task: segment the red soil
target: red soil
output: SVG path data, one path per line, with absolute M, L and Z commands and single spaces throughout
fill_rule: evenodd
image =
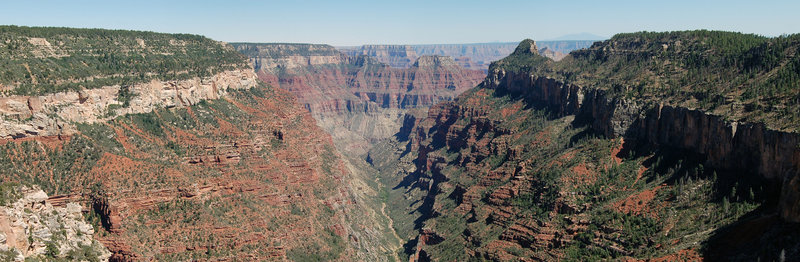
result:
M 650 190 L 645 190 L 637 194 L 633 194 L 624 199 L 612 204 L 612 208 L 617 211 L 622 213 L 626 213 L 636 215 L 651 216 L 649 217 L 657 218 L 656 210 L 657 212 L 657 207 L 653 206 L 651 203 L 655 197 L 657 192 L 662 186 L 659 186 Z

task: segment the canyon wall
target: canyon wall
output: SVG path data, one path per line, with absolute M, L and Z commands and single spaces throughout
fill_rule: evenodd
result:
M 394 68 L 407 68 L 411 66 L 419 56 L 414 48 L 409 45 L 364 45 L 359 48 L 356 48 L 343 50 L 346 55 L 354 57 L 363 55 L 376 58 L 380 62 Z
M 574 114 L 590 119 L 591 126 L 595 131 L 608 137 L 621 137 L 642 143 L 686 149 L 707 156 L 708 165 L 724 169 L 737 170 L 748 170 L 783 185 L 781 194 L 780 207 L 782 217 L 790 221 L 800 222 L 800 200 L 798 190 L 798 174 L 800 167 L 800 134 L 772 130 L 760 123 L 739 123 L 726 120 L 722 117 L 699 110 L 660 104 L 648 105 L 638 101 L 607 97 L 604 91 L 571 85 L 552 79 L 524 73 L 520 74 L 499 70 L 489 74 L 485 87 L 495 89 L 499 92 L 511 92 L 546 107 L 560 115 Z
M 376 141 L 393 135 L 400 127 L 404 113 L 416 108 L 426 108 L 441 101 L 451 100 L 460 93 L 472 87 L 484 78 L 483 72 L 476 70 L 469 70 L 459 67 L 452 58 L 441 56 L 424 56 L 416 57 L 410 49 L 404 47 L 397 49 L 369 46 L 370 50 L 377 48 L 384 51 L 362 52 L 366 54 L 378 55 L 382 52 L 388 54 L 401 51 L 406 52 L 402 57 L 413 57 L 412 63 L 406 69 L 396 68 L 381 63 L 371 56 L 364 55 L 354 56 L 345 55 L 326 45 L 313 45 L 314 52 L 286 52 L 279 56 L 268 56 L 267 53 L 276 53 L 276 49 L 287 50 L 293 48 L 291 44 L 234 44 L 237 49 L 249 55 L 260 79 L 266 82 L 290 91 L 298 97 L 298 101 L 311 111 L 320 126 L 333 135 L 337 145 L 345 152 L 350 152 L 360 156 Z M 245 50 L 262 50 L 251 53 Z
M 510 56 L 492 65 L 484 82 L 454 99 L 431 107 L 426 117 L 408 116 L 397 136 L 374 147 L 368 155 L 382 182 L 388 186 L 392 218 L 414 221 L 397 227 L 400 235 L 407 236 L 405 254 L 413 261 L 438 260 L 463 260 L 477 257 L 489 260 L 673 259 L 772 260 L 798 251 L 798 173 L 800 169 L 800 138 L 791 125 L 779 131 L 766 115 L 754 120 L 732 110 L 747 99 L 741 99 L 706 110 L 689 106 L 692 102 L 673 103 L 683 86 L 648 86 L 624 76 L 642 77 L 655 82 L 675 76 L 649 74 L 661 67 L 633 75 L 629 69 L 660 64 L 661 58 L 670 57 L 669 66 L 692 54 L 677 52 L 683 56 L 652 55 L 680 42 L 686 50 L 716 55 L 718 46 L 700 46 L 718 38 L 747 36 L 701 31 L 697 32 L 627 34 L 599 44 L 559 62 L 543 57 L 532 39 L 521 42 Z M 734 70 L 723 58 L 719 67 L 711 62 L 702 65 L 724 74 Z M 767 67 L 753 74 L 759 76 L 777 70 Z M 611 52 L 609 45 L 629 47 L 624 51 Z M 788 55 L 796 50 L 789 44 Z M 788 63 L 775 63 L 779 68 Z
M 55 136 L 33 136 L 2 141 L 0 166 L 4 169 L 4 181 L 19 181 L 38 184 L 52 193 L 51 202 L 60 206 L 70 202 L 80 203 L 100 233 L 95 237 L 112 252 L 111 261 L 210 259 L 308 259 L 309 254 L 332 259 L 339 257 L 378 260 L 391 256 L 395 244 L 386 239 L 391 233 L 371 204 L 376 193 L 355 180 L 334 147 L 330 137 L 319 128 L 309 112 L 284 90 L 258 86 L 247 89 L 230 89 L 220 99 L 207 99 L 188 106 L 158 107 L 147 113 L 128 114 L 101 122 L 76 124 L 74 133 Z

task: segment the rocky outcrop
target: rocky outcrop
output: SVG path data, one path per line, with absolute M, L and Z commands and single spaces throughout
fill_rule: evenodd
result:
M 12 188 L 5 188 L 14 191 L 20 198 L 5 206 L 0 206 L 0 257 L 10 261 L 22 261 L 28 259 L 45 259 L 49 258 L 74 259 L 86 259 L 92 261 L 108 261 L 111 254 L 101 243 L 93 239 L 95 231 L 93 226 L 84 221 L 81 204 L 68 202 L 64 207 L 54 207 L 48 200 L 48 196 L 40 188 L 19 186 Z
M 568 54 L 553 50 L 553 49 L 547 47 L 543 47 L 540 51 L 539 49 L 541 55 L 545 57 L 547 57 L 555 61 L 559 61 L 567 56 Z
M 0 113 L 4 116 L 0 123 L 0 138 L 19 138 L 33 136 L 48 136 L 71 135 L 77 132 L 73 123 L 91 123 L 104 122 L 121 115 L 150 112 L 157 108 L 170 107 L 182 107 L 192 105 L 207 99 L 217 99 L 224 96 L 229 89 L 244 89 L 254 87 L 257 83 L 256 75 L 251 70 L 233 70 L 220 73 L 211 77 L 172 81 L 160 81 L 154 80 L 148 83 L 128 86 L 109 86 L 96 89 L 63 92 L 38 96 L 16 96 L 0 97 Z
M 434 68 L 452 67 L 456 67 L 458 66 L 452 58 L 448 56 L 442 56 L 434 55 L 432 56 L 423 56 L 419 58 L 414 62 L 413 67 L 418 68 L 431 68 L 436 69 Z
M 511 203 L 521 195 L 530 194 L 531 177 L 526 175 L 532 167 L 525 163 L 531 160 L 520 145 L 513 145 L 515 137 L 528 130 L 511 130 L 501 125 L 502 121 L 514 121 L 514 117 L 506 119 L 493 114 L 496 106 L 480 89 L 461 96 L 458 101 L 440 103 L 430 108 L 427 117 L 421 118 L 408 117 L 398 137 L 409 142 L 401 155 L 413 155 L 415 166 L 397 186 L 404 198 L 409 199 L 408 206 L 396 211 L 416 213 L 415 221 L 419 230 L 414 247 L 407 251 L 413 261 L 444 259 L 442 254 L 444 246 L 463 246 L 463 256 L 449 254 L 448 258 L 479 257 L 496 260 L 512 260 L 532 257 L 541 260 L 553 260 L 552 256 L 530 253 L 526 249 L 534 247 L 545 249 L 568 242 L 569 237 L 548 225 L 542 225 L 520 214 L 527 211 L 518 209 Z M 516 167 L 486 165 L 488 159 L 498 157 L 512 163 L 521 163 Z M 498 235 L 496 240 L 487 236 L 485 227 L 491 227 Z M 516 247 L 516 255 L 504 253 L 503 248 Z M 533 140 L 531 146 L 544 145 L 545 141 Z M 371 155 L 380 155 L 378 151 L 370 151 Z M 444 240 L 450 244 L 441 244 Z M 453 228 L 460 228 L 449 232 Z
M 521 41 L 512 54 L 513 55 L 538 55 L 539 53 L 538 49 L 535 42 L 531 39 L 526 39 L 522 41 Z

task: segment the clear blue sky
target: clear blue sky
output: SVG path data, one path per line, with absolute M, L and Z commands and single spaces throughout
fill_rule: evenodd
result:
M 328 43 L 334 45 L 455 43 L 494 42 L 515 42 L 525 38 L 544 40 L 570 34 L 586 32 L 603 36 L 610 36 L 618 32 L 683 30 L 688 29 L 711 29 L 744 32 L 771 36 L 800 32 L 800 0 L 772 1 L 704 1 L 700 0 L 646 1 L 571 1 L 473 0 L 317 1 L 251 1 L 235 0 L 225 1 L 111 0 L 101 1 L 79 0 L 65 1 L 9 0 L 0 2 L 0 24 L 145 30 L 162 32 L 199 34 L 223 41 Z

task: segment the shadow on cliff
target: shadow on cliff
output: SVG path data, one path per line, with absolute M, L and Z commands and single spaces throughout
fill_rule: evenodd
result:
M 645 157 L 644 166 L 656 173 L 672 175 L 664 178 L 647 177 L 648 184 L 662 178 L 664 184 L 675 187 L 691 183 L 686 181 L 702 179 L 712 182 L 712 192 L 708 203 L 721 205 L 725 202 L 743 202 L 758 203 L 758 208 L 740 215 L 735 222 L 715 229 L 711 232 L 707 242 L 703 243 L 701 251 L 704 258 L 709 261 L 797 261 L 800 257 L 800 224 L 783 221 L 778 214 L 778 205 L 781 187 L 779 182 L 753 175 L 750 170 L 727 170 L 704 166 L 707 160 L 705 156 L 688 150 L 663 146 L 640 144 L 627 139 L 617 157 L 632 158 Z M 592 134 L 579 134 L 579 136 L 592 136 Z
M 645 158 L 643 164 L 651 173 L 667 175 L 666 177 L 654 176 L 645 177 L 647 183 L 662 183 L 671 187 L 682 187 L 700 179 L 711 183 L 711 194 L 707 200 L 706 205 L 714 203 L 719 206 L 745 202 L 758 205 L 754 210 L 741 214 L 736 210 L 738 218 L 732 223 L 713 229 L 707 241 L 703 243 L 700 251 L 705 259 L 712 261 L 800 261 L 800 224 L 783 221 L 778 214 L 778 208 L 781 191 L 780 181 L 765 178 L 759 175 L 754 175 L 758 163 L 754 161 L 753 157 L 741 156 L 743 162 L 738 164 L 746 168 L 732 169 L 721 169 L 712 167 L 706 155 L 689 150 L 642 141 L 637 141 L 636 137 L 643 137 L 642 130 L 636 128 L 643 126 L 639 118 L 624 133 L 625 141 L 621 150 L 616 156 L 623 159 Z M 591 115 L 579 112 L 572 123 L 572 128 L 584 129 L 570 139 L 570 146 L 582 140 L 606 136 L 591 127 L 594 120 Z M 673 195 L 670 201 L 676 200 L 678 196 Z
M 800 257 L 800 224 L 785 222 L 771 208 L 759 208 L 745 215 L 735 223 L 719 229 L 714 232 L 705 245 L 703 255 L 707 261 L 798 261 Z
M 505 83 L 504 83 L 494 89 L 493 97 L 507 99 L 511 102 L 509 103 L 522 102 L 524 105 L 523 110 L 533 109 L 536 110 L 541 110 L 548 113 L 548 119 L 551 120 L 563 116 L 563 114 L 558 106 L 548 105 L 538 100 L 536 94 L 530 90 L 526 89 L 518 90 L 511 90 L 507 88 Z

